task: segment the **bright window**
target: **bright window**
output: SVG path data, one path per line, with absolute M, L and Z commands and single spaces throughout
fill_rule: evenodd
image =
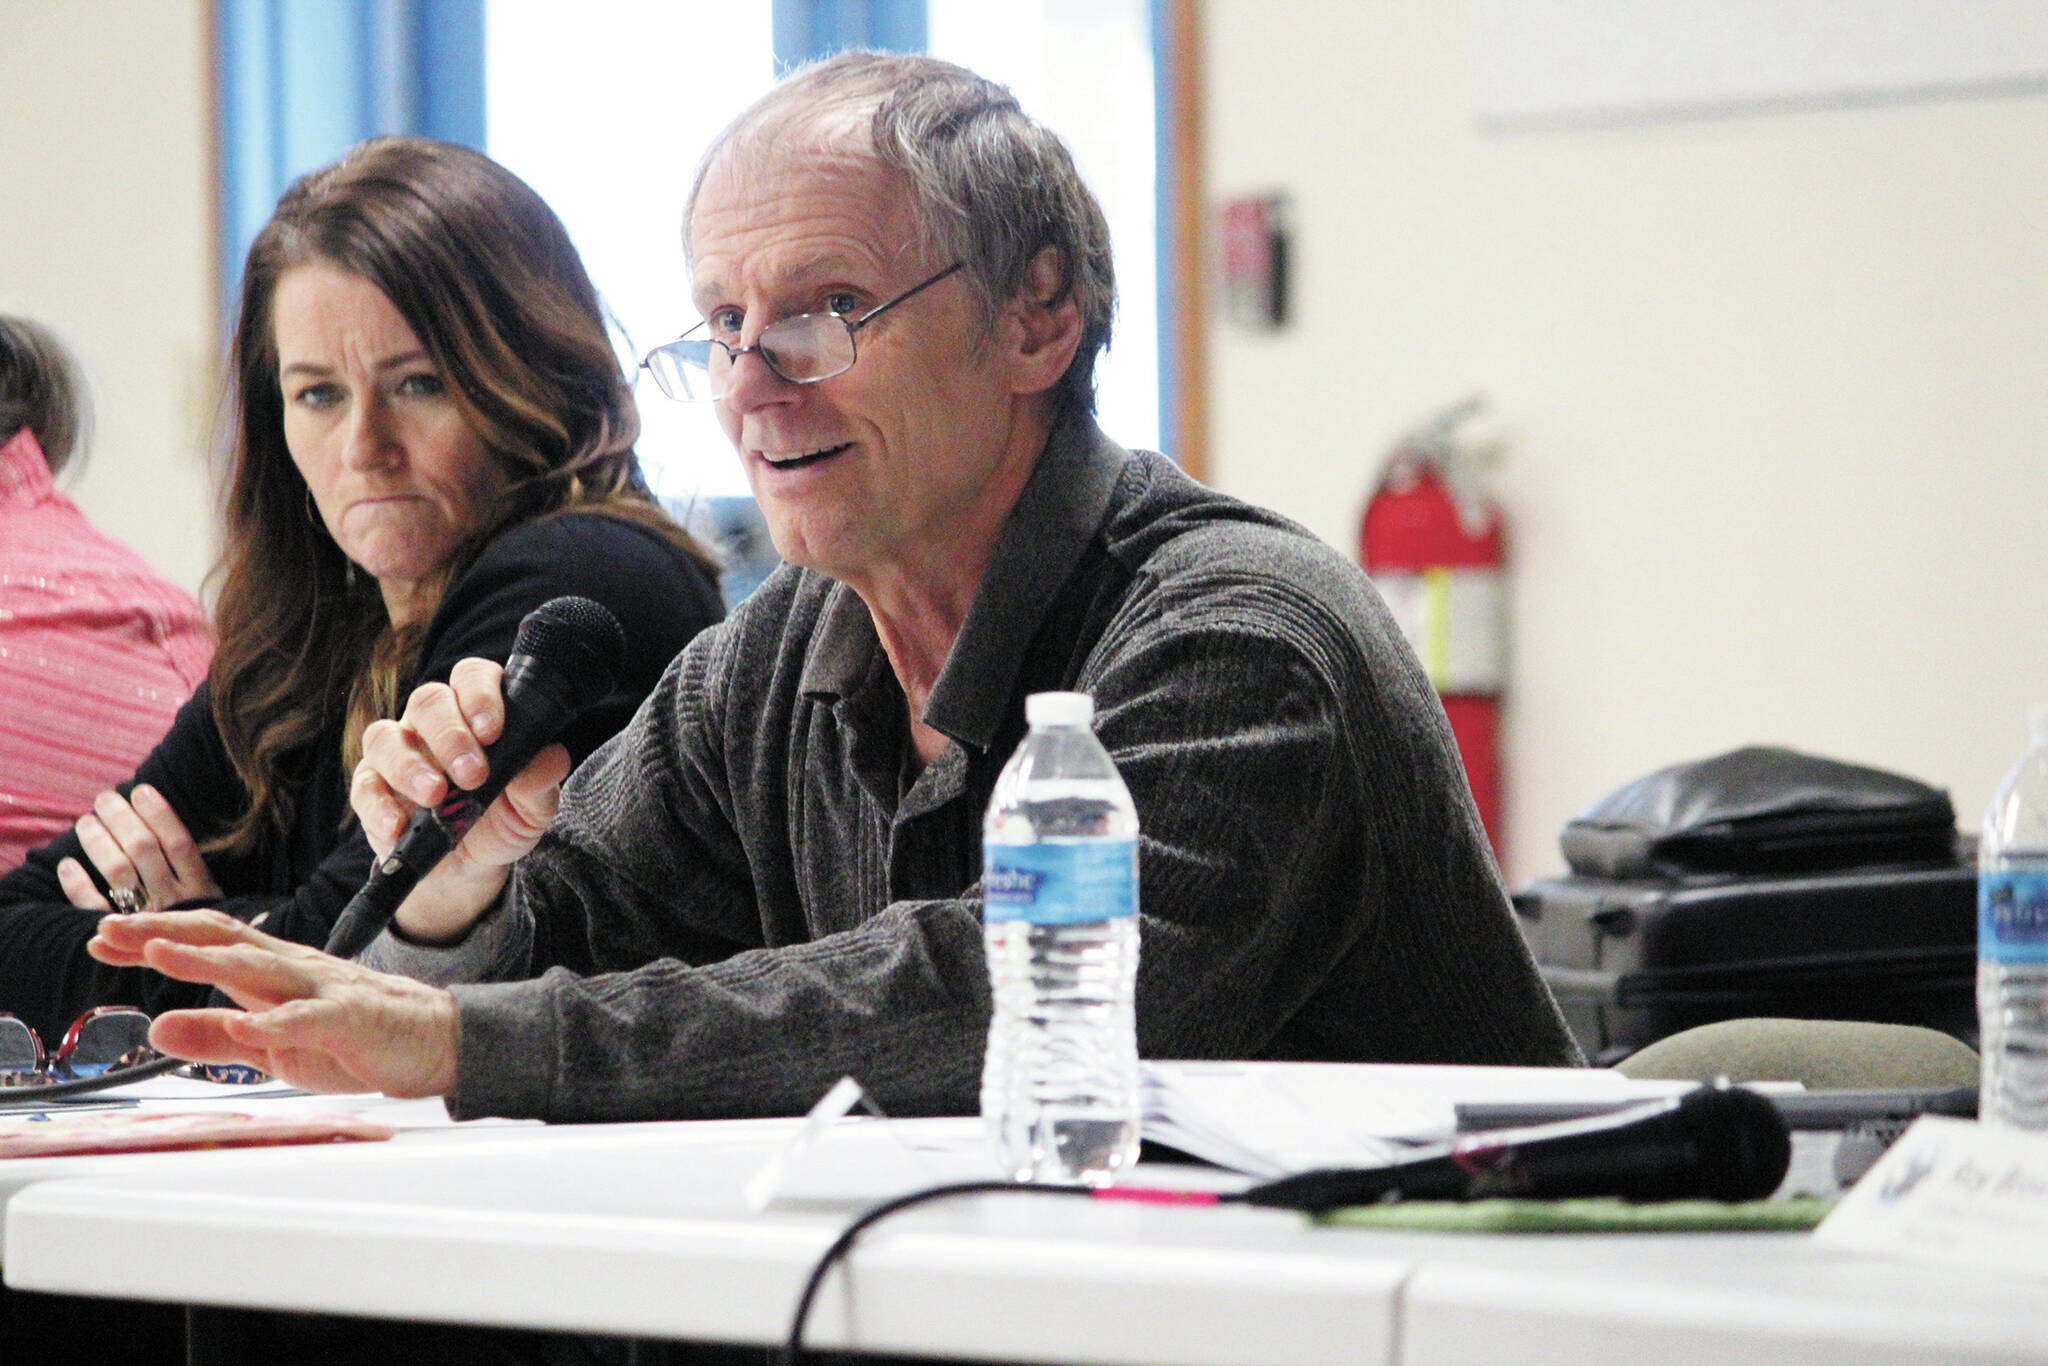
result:
M 636 356 L 695 324 L 679 243 L 682 203 L 702 148 L 737 112 L 773 82 L 770 0 L 680 5 L 670 0 L 589 0 L 569 10 L 554 0 L 490 0 L 486 25 L 487 150 L 533 185 L 563 217 L 618 324 L 620 351 Z M 1121 301 L 1113 350 L 1101 369 L 1100 413 L 1105 430 L 1127 445 L 1157 447 L 1160 427 L 1155 230 L 1156 167 L 1150 0 L 929 0 L 931 50 L 1011 86 L 1028 110 L 1064 135 L 1111 221 Z M 641 383 L 642 459 L 657 493 L 673 505 L 746 494 L 745 480 L 707 407 L 673 404 Z
M 1010 86 L 1026 110 L 1059 133 L 1073 152 L 1085 180 L 1104 207 L 1115 249 L 1119 308 L 1110 351 L 1099 369 L 1098 417 L 1106 433 L 1126 446 L 1157 449 L 1160 443 L 1160 322 L 1157 309 L 1157 161 L 1154 106 L 1154 65 L 1150 0 L 928 0 L 931 52 Z
M 620 350 L 632 359 L 694 324 L 680 244 L 681 208 L 701 151 L 734 114 L 773 84 L 768 3 L 676 4 L 669 0 L 588 0 L 568 10 L 555 0 L 491 0 L 486 19 L 487 150 L 531 184 L 562 217 L 617 324 Z M 684 506 L 697 496 L 745 495 L 745 481 L 708 405 L 675 405 L 643 381 L 637 388 L 643 426 L 642 463 L 658 496 Z

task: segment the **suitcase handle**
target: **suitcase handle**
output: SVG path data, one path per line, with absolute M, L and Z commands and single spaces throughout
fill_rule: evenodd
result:
M 1545 964 L 1540 969 L 1542 977 L 1554 995 L 1562 999 L 1581 1000 L 1610 1001 L 1615 998 L 1620 984 L 1621 974 L 1611 971 L 1563 967 Z

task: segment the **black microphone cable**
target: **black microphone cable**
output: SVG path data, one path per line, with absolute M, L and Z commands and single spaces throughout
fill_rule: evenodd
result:
M 92 1076 L 28 1086 L 0 1088 L 0 1111 L 34 1107 L 45 1101 L 87 1094 L 166 1074 L 188 1064 L 187 1060 L 164 1054 L 145 1062 L 116 1067 Z
M 1081 1186 L 1021 1184 L 1013 1181 L 989 1180 L 954 1183 L 926 1188 L 888 1200 L 862 1213 L 837 1236 L 813 1265 L 800 1294 L 786 1341 L 777 1358 L 783 1366 L 799 1366 L 803 1359 L 802 1334 L 816 1296 L 831 1268 L 843 1259 L 860 1233 L 884 1218 L 917 1205 L 944 1198 L 972 1194 L 1029 1193 L 1083 1196 L 1095 1194 L 1095 1188 Z
M 1319 1214 L 1342 1206 L 1419 1199 L 1468 1200 L 1491 1197 L 1617 1196 L 1638 1201 L 1703 1197 L 1723 1201 L 1761 1199 L 1777 1188 L 1789 1167 L 1790 1141 L 1785 1121 L 1768 1098 L 1740 1087 L 1702 1086 L 1675 1099 L 1658 1100 L 1599 1118 L 1465 1136 L 1422 1158 L 1373 1168 L 1314 1170 L 1264 1182 L 1233 1192 L 1142 1187 L 1037 1184 L 990 1180 L 946 1184 L 910 1192 L 869 1208 L 844 1229 L 816 1260 L 803 1286 L 779 1360 L 780 1366 L 802 1366 L 802 1333 L 823 1280 L 865 1229 L 902 1210 L 943 1198 L 980 1194 L 1039 1194 L 1192 1206 L 1239 1204 Z M 1534 1173 L 1522 1166 L 1525 1156 L 1559 1158 L 1554 1169 Z M 1650 1162 L 1630 1162 L 1633 1147 L 1650 1150 Z

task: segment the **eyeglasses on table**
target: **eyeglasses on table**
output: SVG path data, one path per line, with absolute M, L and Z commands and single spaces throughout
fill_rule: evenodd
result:
M 89 1009 L 72 1022 L 54 1053 L 46 1053 L 44 1041 L 28 1023 L 10 1012 L 0 1011 L 0 1088 L 35 1087 L 104 1076 L 112 1070 L 144 1065 L 162 1056 L 148 1044 L 149 1014 L 133 1006 L 107 1005 Z M 248 1084 L 269 1080 L 267 1073 L 241 1064 L 192 1064 L 179 1069 L 180 1075 L 229 1084 Z

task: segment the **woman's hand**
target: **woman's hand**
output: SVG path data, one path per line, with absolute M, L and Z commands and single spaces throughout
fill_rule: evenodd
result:
M 119 900 L 133 899 L 120 909 L 166 907 L 191 899 L 220 897 L 223 891 L 213 878 L 188 830 L 165 798 L 152 786 L 138 783 L 127 800 L 111 790 L 96 797 L 92 811 L 79 818 L 74 827 L 87 856 Z M 64 859 L 56 868 L 60 884 L 73 906 L 104 912 L 114 908 L 99 892 L 87 870 L 76 859 Z
M 448 683 L 429 683 L 413 691 L 401 719 L 374 723 L 363 732 L 363 757 L 351 779 L 351 804 L 380 860 L 396 844 L 416 808 L 443 803 L 453 788 L 474 789 L 490 776 L 483 749 L 503 732 L 502 665 L 470 657 L 455 664 Z M 570 763 L 565 747 L 549 745 L 509 784 L 450 854 L 420 881 L 394 917 L 401 930 L 417 941 L 433 943 L 458 940 L 493 903 L 509 877 L 510 866 L 536 845 L 554 815 Z
M 249 1064 L 310 1091 L 382 1093 L 405 1098 L 453 1094 L 457 1077 L 459 1026 L 456 1004 L 449 991 L 370 969 L 263 933 L 217 910 L 107 916 L 87 949 L 94 958 L 117 967 L 146 966 L 178 979 L 219 987 L 244 1010 L 210 1009 L 168 1011 L 153 1023 L 149 1039 L 161 1051 L 193 1062 Z

